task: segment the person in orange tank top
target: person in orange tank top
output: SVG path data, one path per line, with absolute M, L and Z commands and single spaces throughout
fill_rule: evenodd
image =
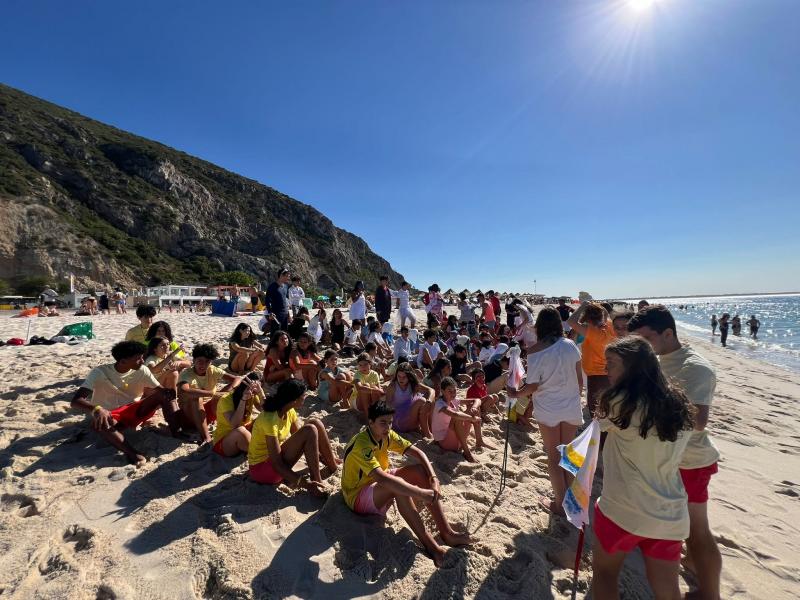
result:
M 609 387 L 605 353 L 606 346 L 615 338 L 614 330 L 607 311 L 597 303 L 584 303 L 567 319 L 567 324 L 579 334 L 585 338 L 581 348 L 582 356 L 582 366 L 587 378 L 587 403 L 590 413 L 594 415 L 600 394 Z

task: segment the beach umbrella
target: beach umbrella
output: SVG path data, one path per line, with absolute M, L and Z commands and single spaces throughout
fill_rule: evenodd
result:
M 329 299 L 329 297 L 324 295 L 320 295 L 317 297 L 317 301 L 328 301 Z
M 50 288 L 45 288 L 42 292 L 42 294 L 48 296 L 53 297 L 57 297 L 58 293 Z

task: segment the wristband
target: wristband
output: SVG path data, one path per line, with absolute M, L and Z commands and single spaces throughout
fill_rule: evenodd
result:
M 99 405 L 95 405 L 92 410 L 92 414 L 97 414 L 103 408 Z

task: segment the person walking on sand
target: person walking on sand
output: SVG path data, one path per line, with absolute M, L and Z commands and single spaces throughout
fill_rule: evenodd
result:
M 616 337 L 606 309 L 596 303 L 584 303 L 569 317 L 567 323 L 576 333 L 584 336 L 582 347 L 582 365 L 587 377 L 587 404 L 590 414 L 594 414 L 599 396 L 609 385 L 609 381 L 606 368 L 605 351 L 606 346 Z M 585 314 L 585 323 L 582 318 Z
M 678 338 L 674 318 L 666 307 L 658 305 L 649 307 L 635 315 L 629 324 L 629 330 L 649 341 L 659 358 L 660 366 L 664 373 L 681 387 L 696 411 L 694 418 L 694 427 L 680 462 L 680 474 L 687 494 L 690 525 L 689 535 L 686 540 L 687 552 L 686 566 L 695 573 L 699 590 L 686 598 L 709 600 L 719 600 L 722 559 L 717 543 L 710 529 L 707 506 L 709 481 L 718 470 L 719 453 L 706 428 L 708 422 L 716 384 L 716 374 L 710 363 L 686 344 L 682 344 Z
M 444 510 L 438 477 L 426 455 L 394 431 L 392 425 L 395 411 L 382 401 L 369 407 L 368 422 L 362 431 L 355 435 L 346 446 L 341 481 L 342 494 L 345 502 L 352 511 L 358 514 L 385 516 L 395 501 L 400 513 L 437 567 L 442 567 L 446 551 L 427 530 L 420 511 L 426 505 L 444 544 L 450 546 L 464 546 L 474 542 L 467 533 L 457 533 L 447 519 Z M 412 456 L 418 463 L 390 469 L 389 453 Z
M 746 322 L 749 327 L 750 333 L 750 337 L 753 339 L 757 339 L 757 334 L 760 327 L 760 321 L 756 317 L 756 315 L 751 315 L 751 318 Z
M 717 314 L 712 314 L 711 318 L 712 338 L 716 335 L 716 330 L 718 325 L 718 321 L 716 315 Z
M 682 542 L 691 533 L 686 491 L 679 472 L 679 465 L 689 442 L 693 423 L 692 406 L 678 386 L 673 386 L 664 375 L 652 347 L 643 337 L 632 335 L 610 343 L 605 350 L 610 387 L 600 396 L 597 413 L 601 429 L 608 434 L 602 453 L 604 469 L 601 495 L 594 509 L 591 597 L 595 600 L 615 600 L 619 598 L 619 575 L 627 555 L 638 547 L 644 559 L 646 575 L 654 597 L 659 600 L 676 600 L 680 597 L 679 576 Z

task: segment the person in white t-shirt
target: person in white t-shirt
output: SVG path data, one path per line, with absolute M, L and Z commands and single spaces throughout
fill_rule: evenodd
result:
M 300 277 L 295 275 L 291 279 L 291 284 L 288 289 L 287 295 L 293 319 L 296 316 L 299 309 L 303 304 L 303 299 L 306 297 L 303 289 L 300 285 Z
M 351 294 L 350 299 L 349 316 L 351 321 L 358 320 L 363 324 L 366 320 L 367 306 L 363 288 L 364 290 L 363 282 L 357 281 Z
M 423 368 L 432 369 L 441 351 L 441 347 L 437 341 L 437 335 L 435 331 L 431 329 L 426 329 L 423 335 L 424 342 L 420 346 L 417 358 L 417 363 L 419 368 Z
M 411 285 L 407 281 L 403 281 L 400 290 L 390 290 L 391 296 L 397 300 L 399 314 L 401 327 L 406 325 L 406 320 L 409 320 L 410 327 L 414 327 L 416 323 L 416 319 L 410 306 L 410 289 Z
M 553 307 L 546 307 L 538 313 L 535 325 L 539 351 L 527 355 L 527 381 L 519 390 L 507 390 L 510 397 L 524 397 L 533 394 L 533 403 L 524 407 L 521 415 L 518 410 L 517 421 L 529 424 L 531 408 L 539 427 L 548 461 L 548 470 L 555 499 L 546 506 L 549 510 L 557 514 L 563 514 L 562 504 L 571 478 L 567 472 L 559 466 L 561 458 L 558 446 L 569 443 L 575 438 L 578 426 L 582 424 L 581 396 L 583 384 L 580 352 L 572 341 L 564 338 L 563 325 L 559 314 Z
M 123 341 L 114 345 L 111 351 L 115 362 L 92 369 L 71 400 L 72 408 L 92 414 L 92 428 L 107 442 L 125 454 L 130 463 L 138 467 L 146 462 L 146 458 L 136 450 L 126 441 L 122 431 L 127 428 L 135 428 L 152 417 L 160 408 L 173 436 L 179 437 L 180 423 L 175 390 L 162 387 L 152 373 L 144 364 L 144 357 L 148 347 L 138 341 Z

